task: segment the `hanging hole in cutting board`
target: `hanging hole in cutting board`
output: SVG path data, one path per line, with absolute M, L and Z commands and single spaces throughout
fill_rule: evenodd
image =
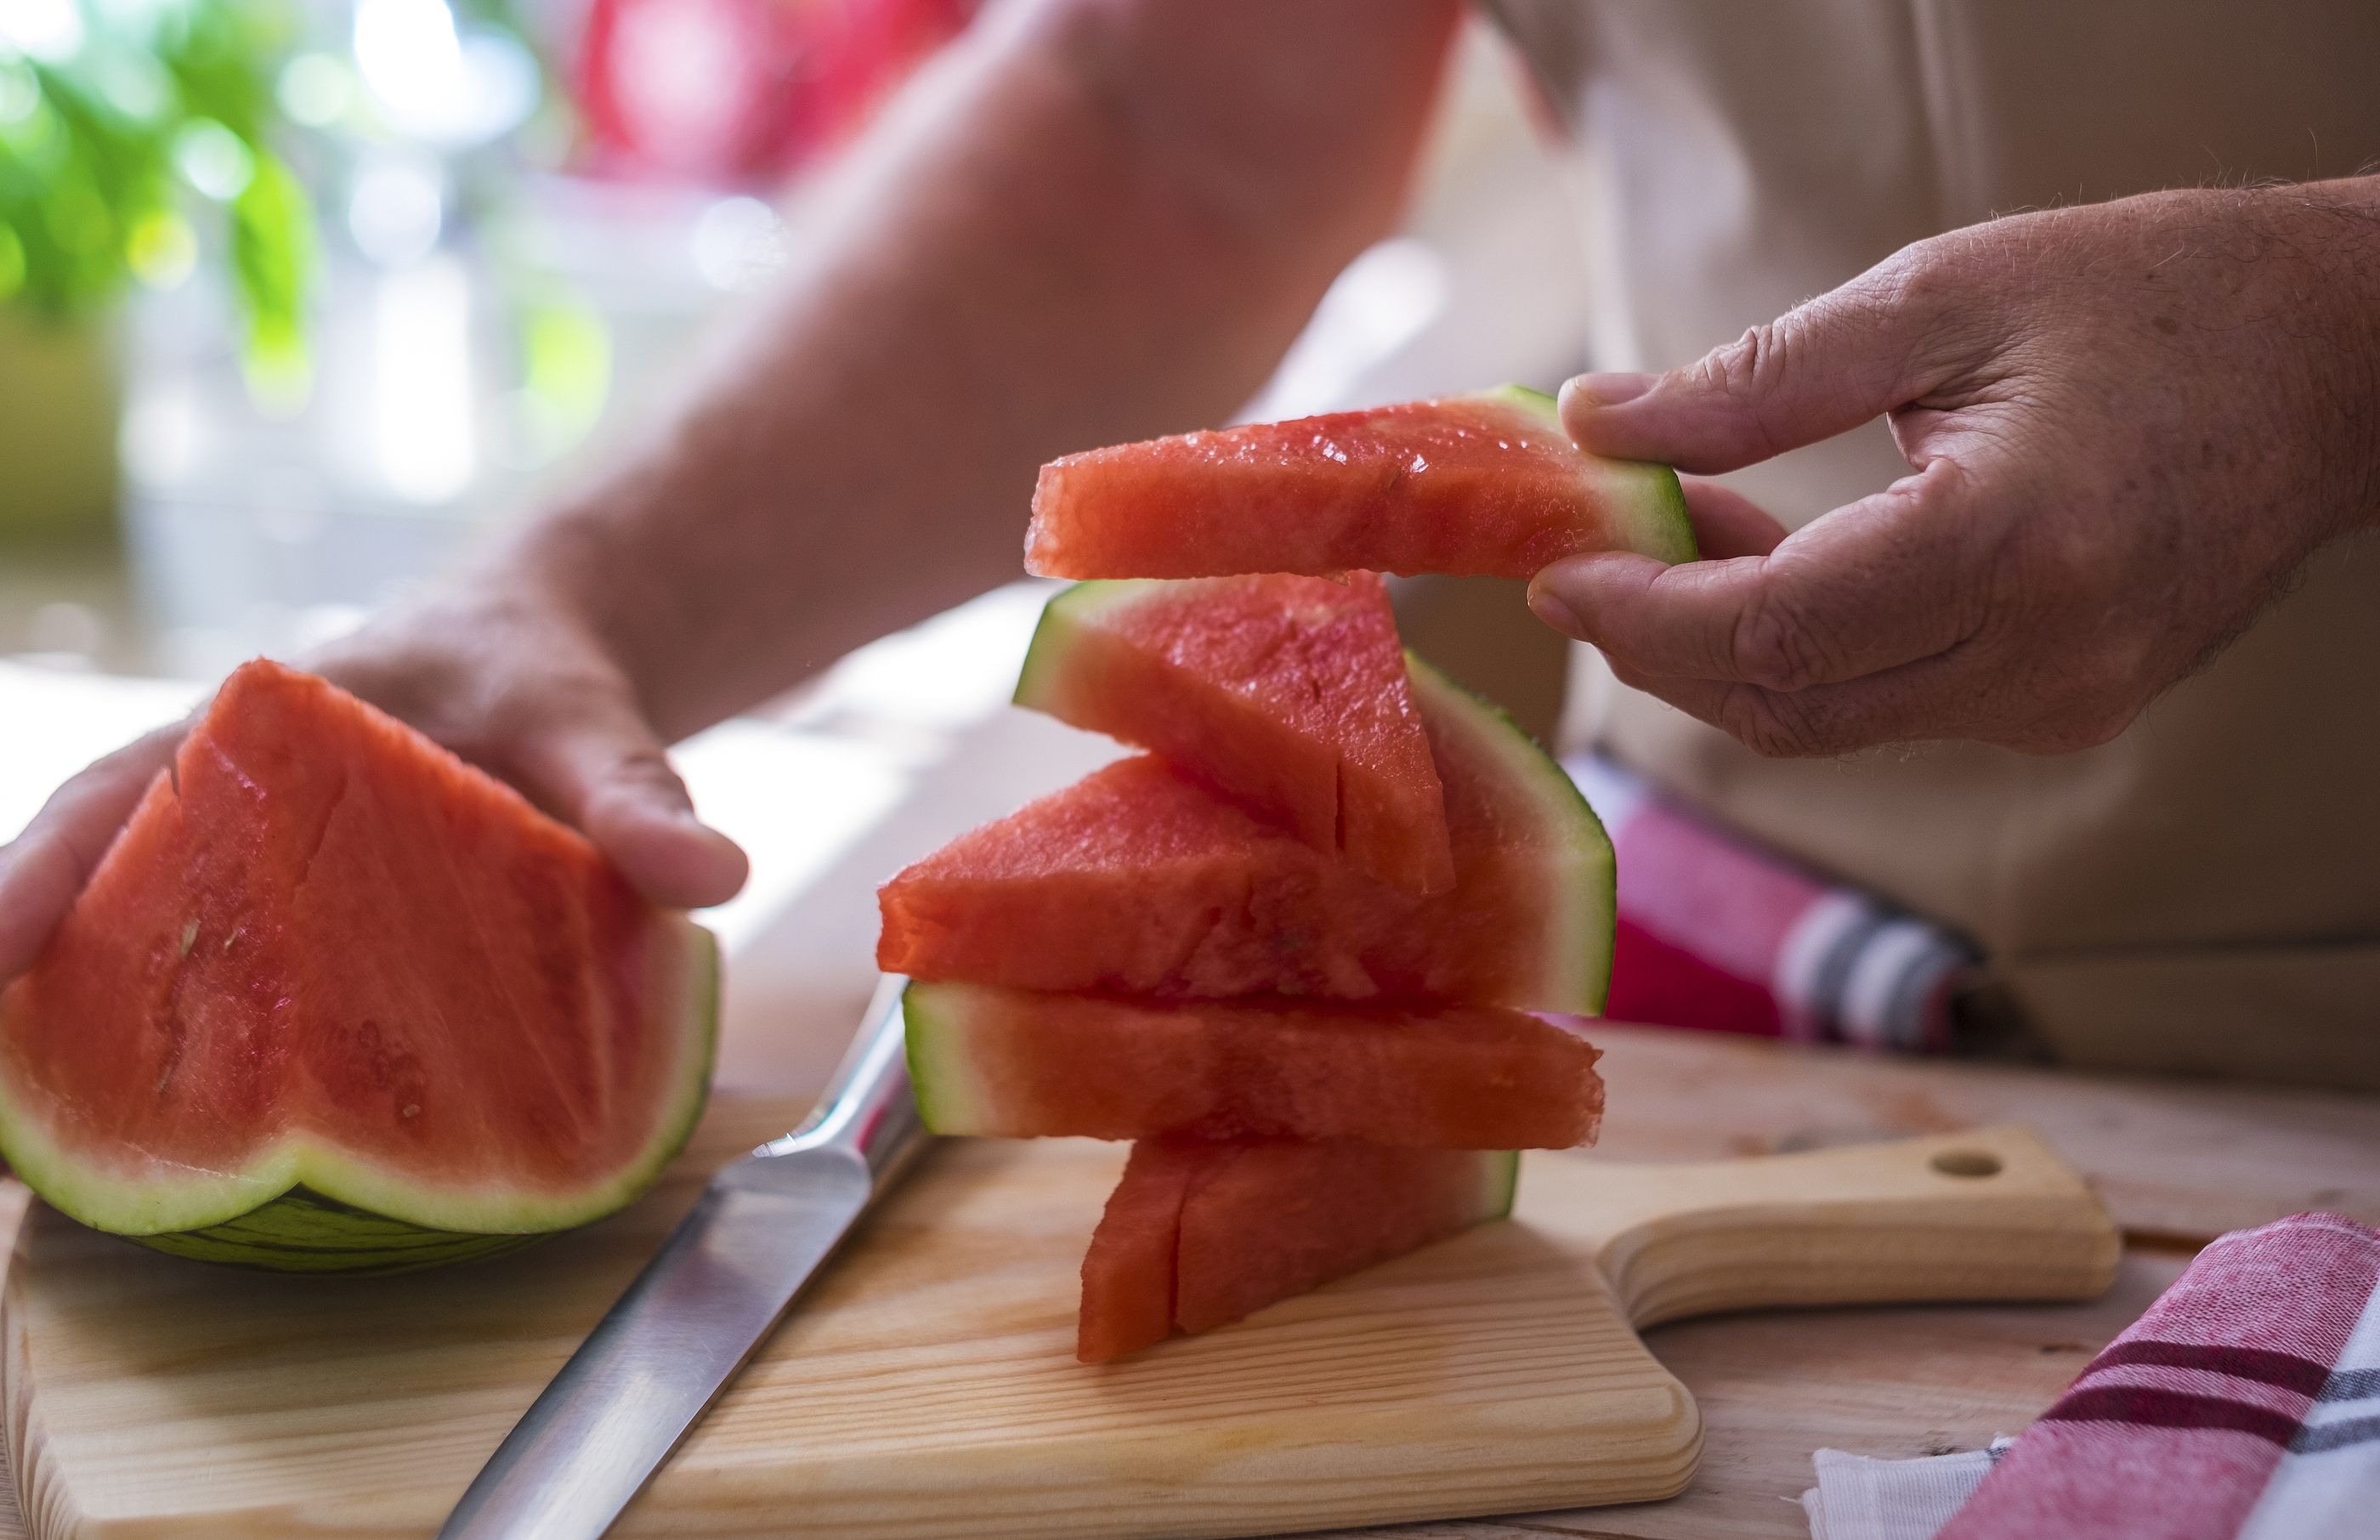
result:
M 1931 1168 L 1939 1173 L 1959 1178 L 1984 1178 L 1998 1174 L 2003 1169 L 2003 1163 L 1998 1156 L 1987 1151 L 1973 1149 L 1954 1149 L 1937 1152 L 1929 1161 Z

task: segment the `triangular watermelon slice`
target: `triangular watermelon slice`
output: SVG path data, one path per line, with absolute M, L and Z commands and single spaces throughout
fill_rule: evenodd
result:
M 1487 393 L 1168 437 L 1067 455 L 1041 468 L 1026 544 L 1026 568 L 1038 575 L 1075 578 L 1204 576 L 1237 573 L 1332 573 L 1347 569 L 1526 578 L 1560 558 L 1588 552 L 1624 549 L 1676 564 L 1697 554 L 1676 474 L 1666 466 L 1607 459 L 1580 452 L 1560 426 L 1552 397 L 1509 385 Z
M 1086 1363 L 1106 1362 L 1153 1344 L 1174 1331 L 1195 1334 L 1234 1321 L 1270 1304 L 1509 1214 L 1517 1178 L 1517 1157 L 1510 1152 L 1402 1148 L 1343 1143 L 1160 1140 L 1136 1144 L 1084 1258 L 1077 1354 Z
M 1017 703 L 1156 752 L 1318 849 L 1342 855 L 1359 870 L 1415 892 L 1445 891 L 1453 879 L 1440 782 L 1409 688 L 1388 594 L 1377 574 L 1354 571 L 1342 582 L 1278 574 L 1183 582 L 1120 581 L 1079 584 L 1049 603 L 1014 692 Z
M 1241 812 L 1152 757 L 1124 760 L 957 840 L 902 872 L 880 890 L 880 965 L 891 973 L 1056 991 L 1094 990 L 1175 999 L 1210 999 L 1267 992 L 1354 1000 L 1443 1001 L 1583 1014 L 1599 1012 L 1607 987 L 1613 930 L 1613 862 L 1609 838 L 1567 775 L 1502 714 L 1415 659 L 1408 659 L 1415 696 L 1443 779 L 1456 880 L 1449 892 L 1426 898 L 1372 881 Z
M 482 1254 L 613 1213 L 647 1187 L 686 1139 L 704 1100 L 716 1013 L 716 962 L 708 933 L 640 900 L 588 842 L 413 731 L 311 676 L 260 661 L 235 673 L 147 795 L 32 969 L 0 994 L 0 1150 L 40 1195 L 82 1222 L 186 1255 L 292 1270 L 400 1270 Z
M 912 983 L 905 1000 L 909 1063 L 920 1114 L 937 1134 L 1012 1137 L 1077 1136 L 1126 1140 L 1184 1134 L 1210 1138 L 1270 1137 L 1454 1148 L 1567 1148 L 1593 1142 L 1604 1103 L 1597 1052 L 1570 1021 L 1490 1007 L 1397 1008 L 1304 1002 L 1270 998 L 1172 1003 L 953 983 Z

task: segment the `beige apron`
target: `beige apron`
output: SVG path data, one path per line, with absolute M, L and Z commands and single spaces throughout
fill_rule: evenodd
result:
M 2351 0 L 1488 0 L 1576 142 L 1585 185 L 1599 368 L 1677 366 L 1922 237 L 2006 212 L 2217 181 L 2344 175 L 2380 161 L 2380 2 Z M 1569 727 L 1759 838 L 1961 928 L 1986 948 L 1996 993 L 2061 1061 L 2380 1088 L 2380 543 L 2354 542 L 2320 554 L 2293 592 L 2208 670 L 2165 696 L 2119 740 L 2087 753 L 2036 758 L 1966 744 L 1831 762 L 1768 762 L 1656 700 L 1609 685 L 1591 719 Z M 1733 479 L 1791 525 L 1880 487 L 1905 469 L 1880 423 Z

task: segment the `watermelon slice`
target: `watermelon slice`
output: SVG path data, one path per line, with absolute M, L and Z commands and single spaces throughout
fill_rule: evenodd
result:
M 508 1248 L 618 1210 L 649 1185 L 688 1135 L 704 1099 L 717 1006 L 716 957 L 706 931 L 643 903 L 586 841 L 414 732 L 313 677 L 260 661 L 237 672 L 147 794 L 32 969 L 0 994 L 0 1151 L 40 1195 L 80 1221 L 180 1255 L 286 1270 L 402 1270 Z
M 1609 839 L 1567 775 L 1501 713 L 1410 657 L 1413 689 L 1443 782 L 1457 882 L 1446 894 L 1425 898 L 1373 882 L 1242 813 L 1150 757 L 1123 761 L 955 841 L 899 874 L 880 890 L 880 966 L 912 977 L 1194 1000 L 1268 992 L 1354 1000 L 1442 1001 L 1591 1015 L 1603 1006 L 1613 931 L 1613 861 Z
M 1593 1142 L 1603 1104 L 1597 1050 L 1569 1023 L 1498 1008 L 1444 1007 L 1413 1011 L 1262 999 L 1172 1004 L 951 983 L 910 985 L 905 1000 L 909 1061 L 921 1116 L 939 1134 L 1018 1137 L 1067 1136 L 1133 1140 L 1182 1133 L 1207 1138 L 1277 1137 L 1471 1149 L 1572 1146 Z
M 1454 880 L 1440 782 L 1411 692 L 1387 591 L 1377 573 L 1351 572 L 1344 582 L 1281 574 L 1185 581 L 1118 581 L 1078 584 L 1047 606 L 1015 689 L 1015 703 L 1149 749 L 1323 851 L 1342 853 L 1358 870 L 1417 892 L 1445 891 Z
M 1196 1334 L 1238 1319 L 1264 1306 L 1510 1213 L 1517 1177 L 1515 1154 L 1322 1143 L 1157 1140 L 1136 1144 L 1084 1258 L 1077 1354 L 1086 1364 L 1111 1360 L 1157 1342 L 1173 1331 Z
M 1595 457 L 1577 449 L 1560 424 L 1552 397 L 1509 385 L 1482 394 L 1176 436 L 1067 455 L 1042 467 L 1035 494 L 1025 564 L 1035 574 L 1075 578 L 1188 577 L 1254 572 L 1330 574 L 1347 569 L 1527 578 L 1558 559 L 1592 551 L 1630 550 L 1673 564 L 1696 557 L 1679 480 L 1670 467 Z

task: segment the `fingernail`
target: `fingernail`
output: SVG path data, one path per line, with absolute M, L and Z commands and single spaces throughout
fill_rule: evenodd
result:
M 1582 375 L 1572 382 L 1572 388 L 1589 406 L 1601 407 L 1619 406 L 1641 397 L 1652 388 L 1658 376 L 1647 373 L 1627 372 L 1605 372 Z
M 1548 588 L 1533 586 L 1527 594 L 1527 603 L 1532 612 L 1543 623 L 1554 629 L 1575 639 L 1584 639 L 1584 629 L 1576 612 L 1561 598 Z

